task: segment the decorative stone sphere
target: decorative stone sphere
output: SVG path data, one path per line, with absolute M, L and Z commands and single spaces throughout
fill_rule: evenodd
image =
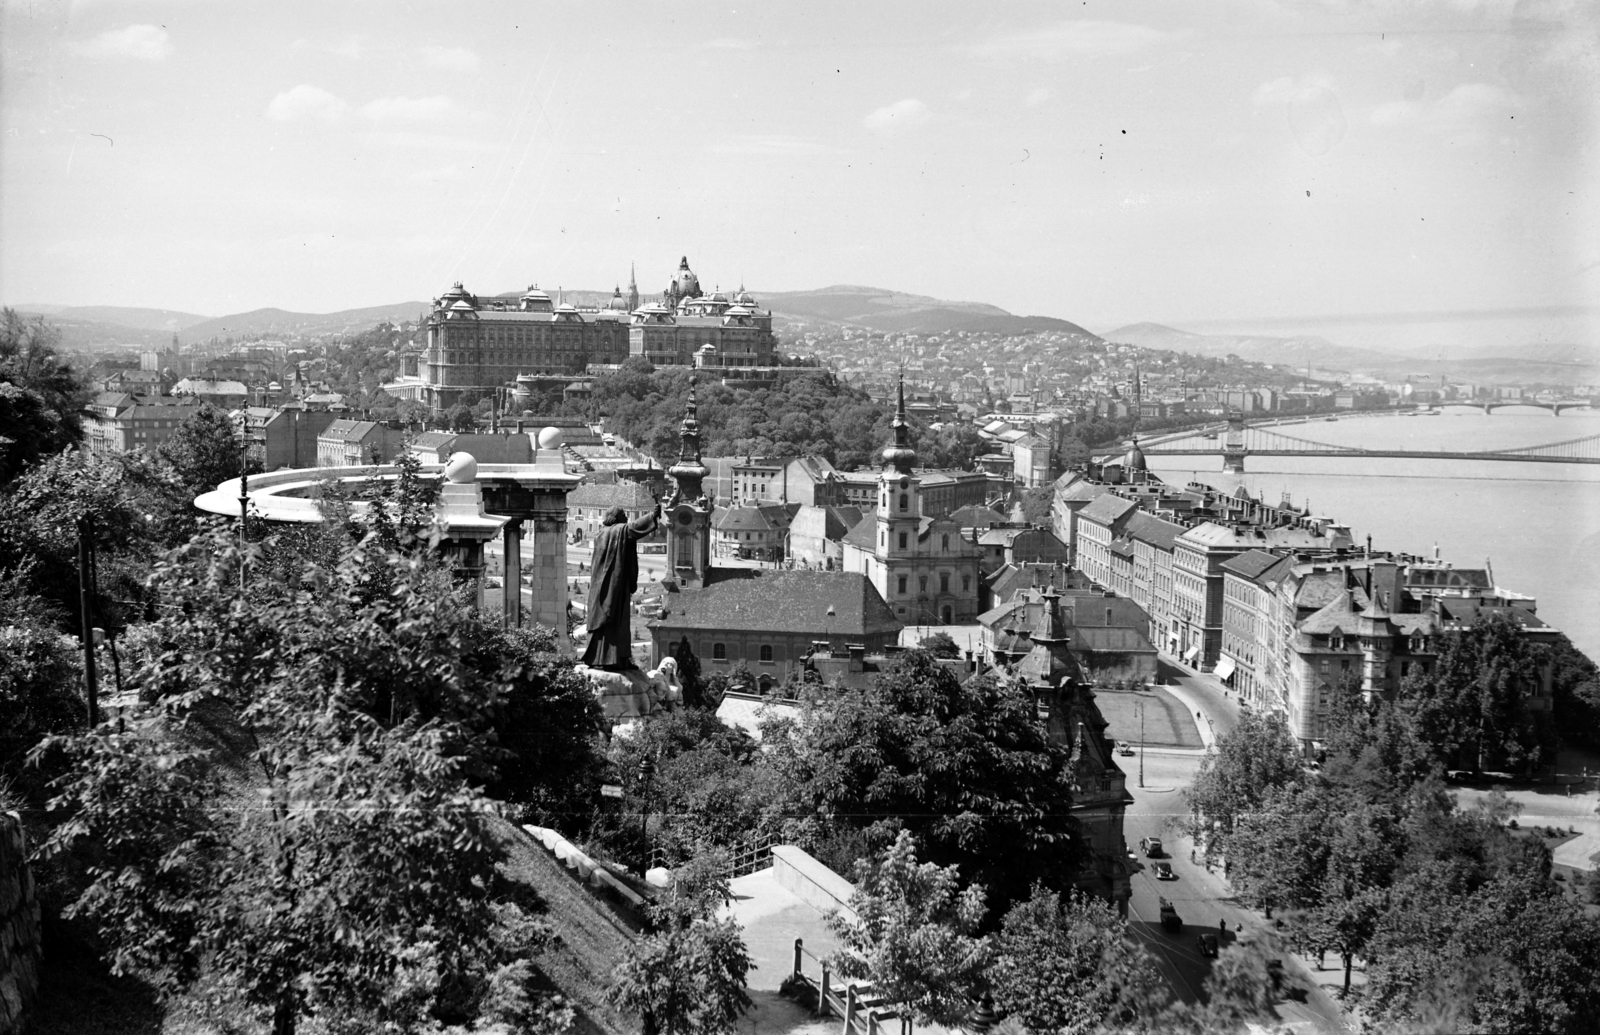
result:
M 564 437 L 562 429 L 552 426 L 547 426 L 540 431 L 538 437 L 538 447 L 542 450 L 555 449 L 562 444 Z
M 478 462 L 471 454 L 464 452 L 456 452 L 451 456 L 444 469 L 444 476 L 447 481 L 457 484 L 470 483 L 476 481 L 478 470 Z

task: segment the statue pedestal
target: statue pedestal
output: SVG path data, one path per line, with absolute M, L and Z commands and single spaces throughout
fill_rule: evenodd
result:
M 612 721 L 644 717 L 664 709 L 665 703 L 659 700 L 657 688 L 643 670 L 609 671 L 595 669 L 579 664 L 576 670 L 584 676 L 601 704 L 605 718 Z

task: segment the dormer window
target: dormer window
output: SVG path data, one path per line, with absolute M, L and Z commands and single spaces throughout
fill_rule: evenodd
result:
M 1329 643 L 1330 649 L 1336 650 L 1340 650 L 1344 649 L 1344 637 L 1340 634 L 1335 633 L 1329 636 Z

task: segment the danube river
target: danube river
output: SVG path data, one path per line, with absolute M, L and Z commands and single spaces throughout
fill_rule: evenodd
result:
M 1361 459 L 1273 456 L 1247 458 L 1245 475 L 1221 474 L 1221 459 L 1151 456 L 1148 465 L 1171 485 L 1194 479 L 1231 490 L 1242 482 L 1257 497 L 1277 503 L 1285 492 L 1297 503 L 1349 525 L 1359 544 L 1370 534 L 1375 549 L 1431 556 L 1436 544 L 1443 559 L 1463 567 L 1491 563 L 1498 586 L 1537 598 L 1539 616 L 1565 632 L 1590 657 L 1600 659 L 1600 465 L 1374 458 Z M 1449 407 L 1441 415 L 1352 417 L 1282 427 L 1283 434 L 1333 445 L 1373 448 L 1482 451 L 1531 446 L 1600 434 L 1600 411 L 1566 411 L 1558 418 L 1541 409 L 1498 409 L 1492 414 Z

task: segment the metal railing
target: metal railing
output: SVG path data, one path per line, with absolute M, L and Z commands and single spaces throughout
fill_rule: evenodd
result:
M 779 842 L 773 836 L 765 834 L 746 841 L 726 850 L 728 861 L 726 876 L 730 880 L 759 871 L 772 865 L 772 847 Z M 671 868 L 674 859 L 660 846 L 651 849 L 650 866 Z
M 866 981 L 837 981 L 826 960 L 816 956 L 804 948 L 803 939 L 795 938 L 791 978 L 795 983 L 807 988 L 816 996 L 814 1014 L 819 1017 L 836 1017 L 842 1020 L 841 1035 L 913 1035 L 913 1018 L 890 1003 Z M 817 975 L 814 979 L 805 969 L 807 959 L 817 968 Z

